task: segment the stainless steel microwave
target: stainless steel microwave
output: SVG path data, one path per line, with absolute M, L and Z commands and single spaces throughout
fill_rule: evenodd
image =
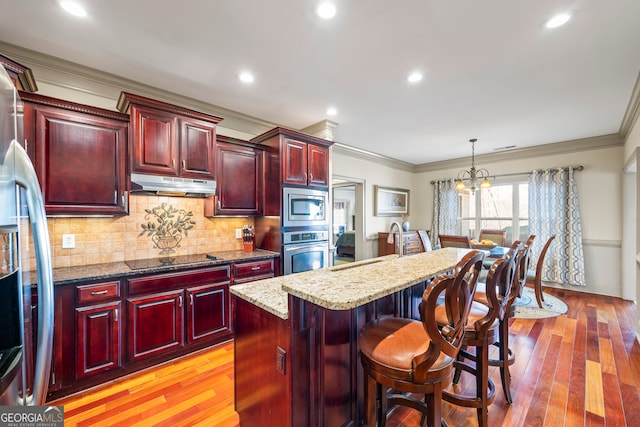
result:
M 327 214 L 328 204 L 328 192 L 324 191 L 301 188 L 283 188 L 283 227 L 305 226 L 328 225 L 328 218 Z

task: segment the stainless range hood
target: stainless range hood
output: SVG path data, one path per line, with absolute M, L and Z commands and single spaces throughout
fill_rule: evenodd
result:
M 131 194 L 148 194 L 174 196 L 195 197 L 206 197 L 215 195 L 216 189 L 216 181 L 212 180 L 191 179 L 187 178 L 161 176 L 133 173 L 131 175 Z

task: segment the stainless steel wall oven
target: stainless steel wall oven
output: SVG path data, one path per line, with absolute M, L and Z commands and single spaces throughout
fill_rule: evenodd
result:
M 303 231 L 287 232 L 283 233 L 283 274 L 290 274 L 327 267 L 330 265 L 329 261 L 328 230 L 323 230 L 319 231 Z

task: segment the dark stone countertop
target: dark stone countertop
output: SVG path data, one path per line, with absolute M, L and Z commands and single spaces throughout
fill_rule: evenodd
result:
M 249 261 L 279 257 L 279 253 L 259 249 L 253 252 L 245 252 L 241 250 L 233 251 L 224 251 L 212 253 L 217 259 L 213 260 L 206 257 L 206 254 L 190 255 L 119 262 L 72 267 L 58 268 L 53 269 L 54 285 L 60 285 L 98 280 L 107 280 L 117 277 L 134 276 L 153 273 L 162 273 L 180 270 L 228 264 L 234 262 Z M 23 274 L 23 284 L 35 284 L 37 280 L 35 271 L 28 271 Z

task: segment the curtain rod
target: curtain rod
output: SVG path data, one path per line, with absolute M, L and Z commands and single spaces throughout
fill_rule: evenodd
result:
M 504 177 L 514 176 L 531 175 L 532 172 L 520 172 L 518 173 L 499 174 L 497 175 L 489 175 L 489 178 Z M 579 165 L 577 166 L 573 166 L 573 169 L 577 171 L 581 171 L 585 169 L 583 165 Z M 547 170 L 554 171 L 558 171 L 565 168 L 555 168 L 551 169 Z M 438 181 L 431 181 L 432 186 L 433 185 Z M 446 180 L 442 180 L 440 181 L 444 181 Z

